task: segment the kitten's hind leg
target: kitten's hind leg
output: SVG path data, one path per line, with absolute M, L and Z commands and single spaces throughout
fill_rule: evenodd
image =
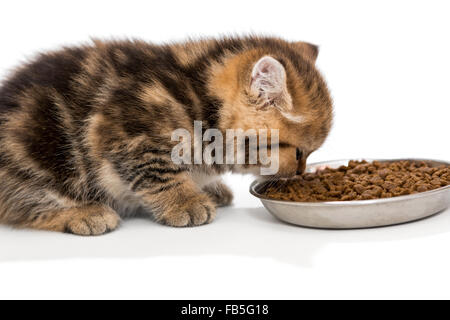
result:
M 88 205 L 78 207 L 56 210 L 40 213 L 32 222 L 25 226 L 36 229 L 71 233 L 84 236 L 91 236 L 104 234 L 117 228 L 120 222 L 120 217 L 113 209 L 107 206 L 99 205 Z

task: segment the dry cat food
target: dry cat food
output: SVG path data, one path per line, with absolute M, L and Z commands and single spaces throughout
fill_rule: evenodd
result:
M 298 178 L 290 180 L 272 182 L 267 184 L 262 192 L 266 196 L 273 199 L 307 202 L 364 200 L 393 197 L 423 192 L 445 186 L 450 184 L 450 166 L 441 165 L 437 167 L 432 167 L 424 161 L 398 161 L 384 162 L 350 161 L 348 165 L 334 169 L 326 168 L 315 173 L 305 173 Z

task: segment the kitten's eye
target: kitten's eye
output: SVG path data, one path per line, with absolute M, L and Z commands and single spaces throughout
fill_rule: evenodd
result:
M 296 148 L 296 160 L 298 160 L 302 159 L 303 155 L 303 151 L 298 148 Z

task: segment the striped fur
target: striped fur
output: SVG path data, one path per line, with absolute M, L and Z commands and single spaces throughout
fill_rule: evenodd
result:
M 117 227 L 120 217 L 139 208 L 149 213 L 159 222 L 174 226 L 200 225 L 213 220 L 216 206 L 230 204 L 232 193 L 218 179 L 204 179 L 209 176 L 217 176 L 226 171 L 253 172 L 259 166 L 201 165 L 175 165 L 170 158 L 171 149 L 177 143 L 170 140 L 173 129 L 184 128 L 192 132 L 194 120 L 202 120 L 204 128 L 218 128 L 223 131 L 229 128 L 276 128 L 280 130 L 280 175 L 290 176 L 298 170 L 299 164 L 295 157 L 295 148 L 301 148 L 306 156 L 322 144 L 331 126 L 331 100 L 324 81 L 313 65 L 317 56 L 317 47 L 303 42 L 293 43 L 274 38 L 257 37 L 200 40 L 161 45 L 138 41 L 95 42 L 91 44 L 42 54 L 33 61 L 21 67 L 5 81 L 0 90 L 0 222 L 14 226 L 68 232 L 85 235 L 102 234 Z M 286 74 L 286 91 L 294 107 L 287 115 L 282 108 L 272 108 L 250 89 L 252 68 L 262 56 L 270 56 L 282 64 Z

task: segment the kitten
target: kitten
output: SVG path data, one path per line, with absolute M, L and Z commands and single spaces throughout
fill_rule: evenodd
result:
M 223 132 L 230 128 L 254 129 L 263 128 L 279 128 L 279 176 L 292 176 L 304 170 L 307 156 L 321 145 L 329 132 L 332 116 L 332 103 L 325 82 L 314 66 L 318 51 L 316 46 L 302 42 L 290 42 L 268 37 L 243 37 L 206 40 L 160 45 L 137 41 L 107 42 L 95 41 L 91 44 L 43 54 L 32 62 L 21 67 L 1 86 L 0 95 L 0 222 L 18 227 L 67 232 L 82 235 L 99 235 L 118 228 L 121 215 L 141 209 L 160 223 L 180 227 L 206 224 L 213 220 L 217 206 L 230 205 L 233 193 L 221 182 L 219 175 L 227 171 L 253 172 L 262 164 L 250 165 L 176 165 L 171 159 L 171 151 L 177 142 L 171 140 L 171 132 L 180 127 L 192 132 L 194 120 L 202 121 L 204 129 L 217 128 Z

